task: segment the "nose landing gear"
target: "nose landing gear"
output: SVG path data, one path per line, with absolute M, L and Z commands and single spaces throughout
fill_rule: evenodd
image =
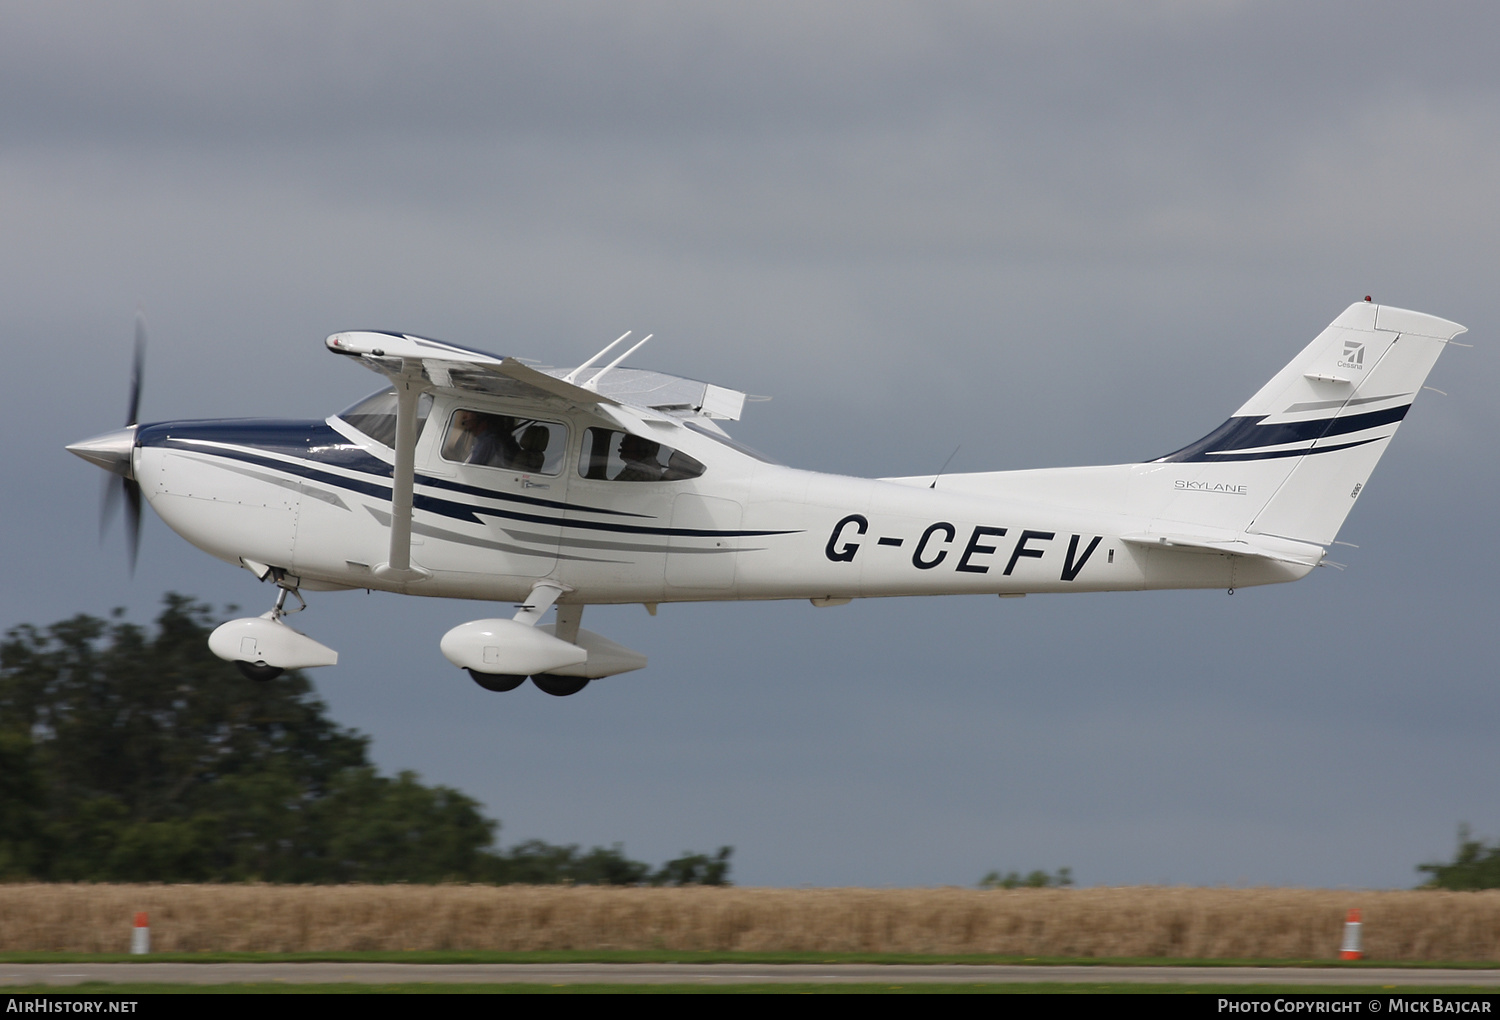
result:
M 209 648 L 215 655 L 233 663 L 242 675 L 253 681 L 266 682 L 280 676 L 285 670 L 337 664 L 338 653 L 286 625 L 281 618 L 293 612 L 299 612 L 307 607 L 297 588 L 298 579 L 274 569 L 270 575 L 274 577 L 279 590 L 273 609 L 259 617 L 233 620 L 221 625 L 209 637 Z M 286 601 L 289 593 L 300 603 L 296 609 L 287 610 Z
M 268 682 L 282 675 L 285 671 L 283 667 L 272 666 L 264 664 L 253 663 L 245 660 L 235 660 L 233 664 L 243 676 L 253 681 L 262 682 Z
M 279 623 L 281 618 L 291 613 L 300 612 L 306 609 L 307 605 L 297 588 L 285 585 L 284 575 L 277 577 L 278 595 L 268 618 L 275 623 Z M 233 663 L 241 674 L 252 681 L 267 682 L 281 676 L 285 671 L 284 667 L 267 664 L 263 661 L 255 662 L 237 658 Z M 299 604 L 294 610 L 286 610 L 285 605 L 288 594 L 295 596 Z

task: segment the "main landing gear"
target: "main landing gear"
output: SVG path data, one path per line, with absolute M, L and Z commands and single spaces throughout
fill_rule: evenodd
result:
M 529 678 L 540 691 L 558 698 L 580 693 L 592 680 L 645 667 L 646 656 L 580 627 L 584 605 L 577 603 L 558 604 L 558 597 L 573 590 L 558 582 L 543 579 L 536 582 L 512 619 L 480 619 L 456 626 L 445 634 L 440 644 L 444 657 L 467 672 L 478 686 L 492 692 L 513 691 Z M 538 620 L 556 604 L 556 623 L 542 626 Z
M 591 681 L 587 678 L 566 676 L 542 673 L 533 675 L 532 680 L 535 686 L 547 694 L 559 697 L 573 695 L 584 689 Z
M 548 694 L 560 697 L 576 694 L 589 684 L 589 678 L 563 676 L 553 674 L 539 673 L 530 677 L 536 687 Z M 484 673 L 471 668 L 467 671 L 475 682 L 486 690 L 494 692 L 505 692 L 513 690 L 522 684 L 529 678 L 525 675 Z

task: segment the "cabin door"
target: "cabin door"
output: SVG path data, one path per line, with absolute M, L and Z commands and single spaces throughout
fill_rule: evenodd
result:
M 444 406 L 428 429 L 419 448 L 416 506 L 421 527 L 414 523 L 413 538 L 423 540 L 412 552 L 427 569 L 494 576 L 543 577 L 556 570 L 568 479 L 565 463 L 569 437 L 567 424 L 521 410 L 502 411 L 457 400 Z

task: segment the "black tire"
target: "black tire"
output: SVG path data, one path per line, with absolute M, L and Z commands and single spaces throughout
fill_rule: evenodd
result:
M 268 682 L 284 674 L 284 668 L 263 664 L 253 663 L 242 660 L 238 660 L 233 663 L 247 679 L 258 682 Z
M 542 691 L 554 696 L 561 697 L 573 695 L 584 689 L 590 682 L 588 678 L 574 677 L 551 674 L 537 674 L 532 677 L 533 683 Z
M 466 670 L 477 685 L 491 692 L 507 692 L 513 690 L 522 684 L 527 679 L 527 675 L 496 674 L 486 673 L 472 669 Z

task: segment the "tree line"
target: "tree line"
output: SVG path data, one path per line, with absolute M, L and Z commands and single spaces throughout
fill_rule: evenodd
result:
M 1500 841 L 1487 845 L 1481 840 L 1474 838 L 1468 825 L 1460 825 L 1458 832 L 1458 847 L 1453 860 L 1447 863 L 1436 862 L 1419 865 L 1416 870 L 1430 875 L 1423 888 L 1458 890 L 1474 890 L 1500 888 Z
M 414 771 L 382 776 L 369 760 L 369 739 L 334 722 L 304 674 L 293 670 L 272 683 L 252 683 L 206 649 L 212 610 L 188 597 L 169 593 L 151 632 L 125 621 L 120 610 L 109 620 L 82 615 L 41 628 L 27 624 L 9 630 L 0 646 L 0 880 L 320 883 L 461 881 L 491 883 L 642 885 L 729 885 L 731 846 L 712 854 L 688 852 L 657 867 L 628 858 L 621 844 L 588 848 L 532 840 L 501 849 L 495 842 L 500 823 L 485 816 L 478 802 L 454 788 L 424 784 Z M 1461 826 L 1454 860 L 1419 865 L 1427 889 L 1500 889 L 1500 840 L 1488 845 Z M 1055 875 L 990 872 L 979 883 L 982 888 L 1070 887 L 1072 872 L 1062 867 Z
M 500 823 L 485 816 L 478 802 L 452 787 L 424 784 L 414 771 L 382 776 L 369 760 L 369 739 L 334 722 L 304 674 L 293 670 L 271 683 L 252 683 L 207 650 L 211 608 L 182 595 L 169 594 L 151 632 L 128 622 L 118 609 L 109 621 L 83 614 L 42 628 L 27 624 L 11 629 L 0 644 L 0 880 L 330 883 L 444 882 L 633 885 L 728 885 L 732 847 L 709 854 L 688 852 L 657 867 L 626 857 L 622 845 L 586 849 L 534 840 L 503 849 L 495 845 Z

